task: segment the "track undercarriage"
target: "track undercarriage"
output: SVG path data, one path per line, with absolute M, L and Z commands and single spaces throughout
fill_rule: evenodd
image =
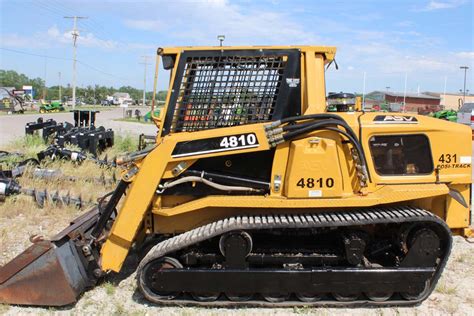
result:
M 140 264 L 138 275 L 139 288 L 148 300 L 160 304 L 175 304 L 215 306 L 224 305 L 275 306 L 322 305 L 413 305 L 422 301 L 431 293 L 445 264 L 451 248 L 450 231 L 442 221 L 430 213 L 423 210 L 407 207 L 390 208 L 340 212 L 327 212 L 308 215 L 242 216 L 227 219 L 212 223 L 160 242 L 148 252 Z

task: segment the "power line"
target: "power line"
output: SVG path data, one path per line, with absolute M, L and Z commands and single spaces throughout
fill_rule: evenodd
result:
M 128 81 L 129 79 L 124 78 L 120 77 L 117 76 L 106 72 L 99 69 L 95 67 L 85 63 L 79 60 L 77 60 L 78 63 L 86 67 L 96 71 L 105 75 L 106 75 L 122 80 Z
M 74 59 L 70 58 L 66 58 L 51 56 L 45 55 L 26 52 L 8 48 L 0 47 L 1 50 L 3 50 L 21 54 L 50 59 L 55 59 L 68 61 L 72 61 Z M 86 67 L 95 71 L 103 74 L 109 76 L 125 81 L 129 81 L 130 80 L 113 74 L 108 73 L 91 65 L 84 62 L 80 60 L 76 60 L 78 63 Z
M 105 38 L 111 38 L 110 34 L 108 32 L 104 32 L 105 30 L 104 26 L 100 23 L 96 22 L 94 18 L 90 18 L 88 19 L 83 21 L 82 25 L 85 26 L 85 29 L 96 34 L 93 35 L 99 39 L 106 41 Z M 65 4 L 60 2 L 56 0 L 49 0 L 49 5 L 54 5 L 57 9 L 64 13 L 60 15 L 74 15 L 75 10 Z M 101 35 L 98 34 L 100 33 Z
M 44 55 L 40 54 L 30 53 L 13 49 L 6 48 L 2 47 L 0 47 L 0 49 L 7 51 L 13 52 L 26 55 L 51 59 L 66 60 L 71 61 L 69 60 L 73 60 L 71 58 L 67 58 L 51 56 Z

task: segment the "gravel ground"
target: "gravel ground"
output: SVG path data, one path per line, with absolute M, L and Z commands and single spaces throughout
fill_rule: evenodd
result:
M 282 309 L 256 308 L 241 308 L 237 309 L 184 307 L 163 307 L 151 305 L 146 301 L 136 289 L 135 274 L 130 271 L 136 263 L 131 260 L 127 263 L 128 270 L 119 275 L 110 277 L 97 287 L 85 293 L 76 305 L 60 309 L 23 307 L 0 305 L 0 314 L 10 315 L 27 314 L 68 315 L 72 314 L 77 315 L 179 315 L 279 315 L 384 315 L 474 315 L 474 303 L 472 299 L 474 295 L 474 255 L 474 244 L 469 243 L 460 237 L 455 237 L 453 251 L 447 267 L 434 293 L 420 306 L 409 308 L 376 308 L 372 309 L 366 308 L 347 309 L 341 308 L 286 308 Z
M 73 114 L 69 112 L 64 112 L 62 113 L 44 114 L 0 115 L 0 148 L 6 145 L 13 140 L 24 135 L 24 128 L 27 122 L 36 121 L 38 117 L 42 117 L 45 119 L 53 119 L 59 122 L 67 121 L 73 124 Z M 128 134 L 138 135 L 142 133 L 149 134 L 156 134 L 156 127 L 152 125 L 128 122 L 115 121 L 113 120 L 123 118 L 123 109 L 115 107 L 111 108 L 105 107 L 96 116 L 96 126 L 103 126 L 106 128 L 112 128 L 117 134 Z M 142 115 L 146 114 L 149 108 L 139 107 L 132 107 L 133 112 L 137 108 L 141 110 Z

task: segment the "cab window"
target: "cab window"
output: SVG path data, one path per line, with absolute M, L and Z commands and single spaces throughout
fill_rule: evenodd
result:
M 389 135 L 385 136 L 374 136 L 370 138 L 369 143 L 370 149 L 376 172 L 380 175 L 419 175 L 432 173 L 434 168 L 429 141 L 425 135 Z

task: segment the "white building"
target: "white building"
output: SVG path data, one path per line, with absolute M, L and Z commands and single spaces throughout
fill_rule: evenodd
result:
M 131 104 L 133 103 L 133 101 L 130 97 L 129 93 L 119 92 L 117 92 L 112 95 L 114 105 L 118 105 Z

